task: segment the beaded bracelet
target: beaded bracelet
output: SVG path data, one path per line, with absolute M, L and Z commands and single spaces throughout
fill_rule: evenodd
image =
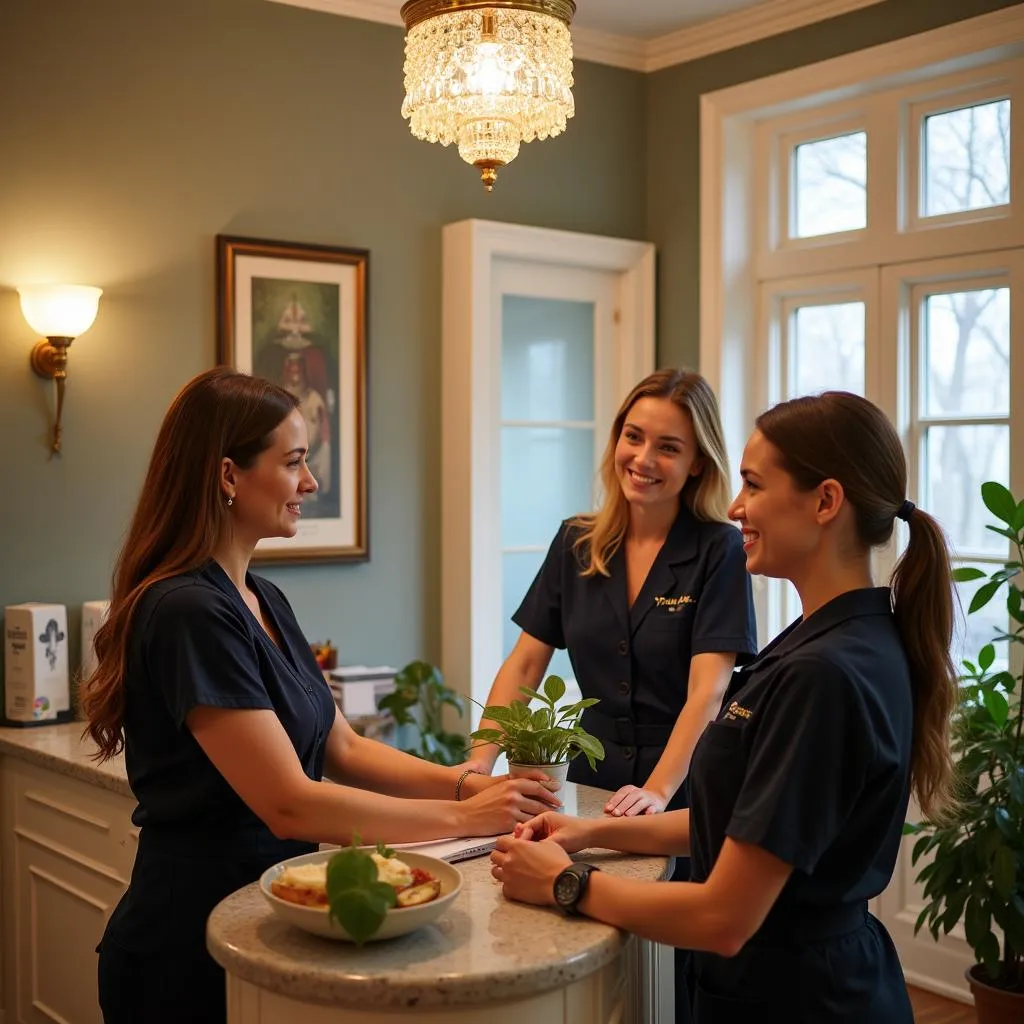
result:
M 456 784 L 455 791 L 455 797 L 456 801 L 460 801 L 462 787 L 469 774 L 485 774 L 474 769 L 470 768 L 465 770 L 460 776 Z

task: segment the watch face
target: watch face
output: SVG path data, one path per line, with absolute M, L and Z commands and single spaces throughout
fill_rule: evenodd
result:
M 555 898 L 559 905 L 567 907 L 573 906 L 577 898 L 580 886 L 580 880 L 574 872 L 566 870 L 557 877 L 554 887 Z

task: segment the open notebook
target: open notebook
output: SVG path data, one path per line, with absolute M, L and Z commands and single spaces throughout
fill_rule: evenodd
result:
M 438 840 L 404 844 L 388 844 L 396 850 L 409 850 L 453 863 L 489 854 L 495 847 L 497 836 Z
M 397 851 L 408 850 L 438 858 L 450 863 L 454 863 L 489 854 L 495 847 L 495 843 L 498 835 L 487 837 L 443 839 L 410 843 L 388 843 L 388 847 Z M 339 849 L 338 844 L 322 843 L 319 850 Z

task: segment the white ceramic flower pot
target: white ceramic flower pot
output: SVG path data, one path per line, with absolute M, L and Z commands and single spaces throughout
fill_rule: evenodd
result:
M 551 765 L 538 765 L 509 762 L 509 774 L 511 778 L 518 778 L 523 777 L 534 771 L 539 770 L 558 782 L 563 788 L 566 783 L 569 761 Z

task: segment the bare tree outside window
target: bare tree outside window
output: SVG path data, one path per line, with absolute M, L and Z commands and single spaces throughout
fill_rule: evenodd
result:
M 1010 198 L 1010 101 L 1006 99 L 971 106 L 930 116 L 925 119 L 923 134 L 924 175 L 923 216 L 932 216 L 984 208 L 1008 203 Z
M 815 393 L 830 389 L 837 389 L 864 394 L 865 307 L 863 302 L 853 302 L 797 307 L 792 319 L 792 338 L 790 351 L 792 391 L 798 395 Z
M 795 216 L 790 230 L 796 237 L 802 238 L 864 228 L 867 224 L 867 134 L 862 131 L 802 144 L 795 147 L 793 192 Z

